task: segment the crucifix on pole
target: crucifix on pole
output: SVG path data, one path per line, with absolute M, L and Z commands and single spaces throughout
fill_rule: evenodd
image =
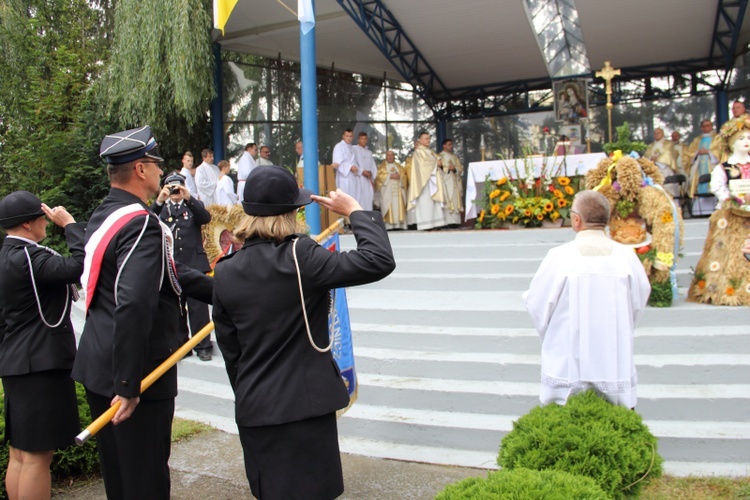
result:
M 612 90 L 611 80 L 622 73 L 620 69 L 615 69 L 610 65 L 610 61 L 605 61 L 605 64 L 601 71 L 597 71 L 595 75 L 596 77 L 605 79 L 606 85 L 605 89 L 607 100 L 606 106 L 608 114 L 608 124 L 609 142 L 613 142 L 612 131 L 612 113 L 613 105 L 611 100 Z

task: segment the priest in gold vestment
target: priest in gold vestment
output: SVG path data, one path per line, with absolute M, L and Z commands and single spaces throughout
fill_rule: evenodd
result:
M 429 148 L 431 138 L 429 133 L 423 131 L 419 136 L 418 141 L 412 156 L 412 163 L 411 168 L 407 175 L 409 179 L 408 189 L 407 224 L 416 224 L 418 230 L 424 230 L 438 228 L 446 225 L 444 214 L 445 190 L 441 161 L 437 154 Z
M 395 156 L 394 152 L 389 150 L 386 154 L 386 159 L 377 166 L 377 176 L 375 180 L 375 189 L 380 192 L 381 202 L 380 207 L 387 230 L 396 229 L 406 229 L 407 174 L 405 168 L 399 163 L 395 161 Z
M 657 127 L 654 131 L 654 142 L 649 145 L 644 154 L 644 156 L 655 163 L 665 178 L 675 174 L 677 170 L 676 154 L 672 142 L 664 137 L 664 130 Z M 678 197 L 680 188 L 678 184 L 671 184 L 664 186 L 665 191 L 674 197 Z
M 446 223 L 450 225 L 460 225 L 463 208 L 462 198 L 463 194 L 463 185 L 462 181 L 463 167 L 459 159 L 453 152 L 453 143 L 451 139 L 445 139 L 442 144 L 443 151 L 439 155 L 442 162 L 442 169 L 444 176 L 446 194 L 444 207 Z

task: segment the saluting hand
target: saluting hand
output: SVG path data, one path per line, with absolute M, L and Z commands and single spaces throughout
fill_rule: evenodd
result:
M 75 223 L 75 219 L 70 215 L 64 207 L 60 206 L 55 207 L 51 209 L 46 204 L 42 203 L 41 207 L 46 216 L 54 223 L 59 226 L 64 228 L 67 225 L 71 223 Z
M 343 216 L 349 217 L 352 212 L 358 210 L 362 210 L 361 206 L 356 199 L 345 193 L 340 188 L 335 191 L 331 191 L 328 197 L 315 195 L 311 195 L 311 198 L 325 208 Z

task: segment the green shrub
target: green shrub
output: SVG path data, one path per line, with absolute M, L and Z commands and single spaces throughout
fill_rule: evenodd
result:
M 526 468 L 536 470 L 552 470 L 563 471 L 592 478 L 607 495 L 616 498 L 636 496 L 648 479 L 660 476 L 662 459 L 656 451 L 657 440 L 643 423 L 641 417 L 634 411 L 611 404 L 591 391 L 570 397 L 565 407 L 554 404 L 542 407 L 537 407 L 514 423 L 513 429 L 502 441 L 497 463 L 505 469 Z
M 554 470 L 537 471 L 521 468 L 510 470 L 503 470 L 489 473 L 487 478 L 472 477 L 451 485 L 437 495 L 436 500 L 493 500 L 497 499 L 518 500 L 573 500 L 577 499 L 596 500 L 609 498 L 595 482 L 589 478 Z
M 63 450 L 57 451 L 54 456 L 51 467 L 53 477 L 60 478 L 84 476 L 99 472 L 99 459 L 96 447 L 95 440 L 91 439 L 82 446 L 75 445 Z M 85 388 L 80 384 L 76 382 L 76 392 L 78 401 L 79 417 L 82 429 L 85 429 L 92 421 L 90 409 L 86 399 Z
M 90 475 L 99 471 L 99 460 L 94 441 L 90 441 L 81 447 L 74 445 L 64 450 L 57 451 L 54 456 L 51 467 L 53 479 Z M 85 397 L 85 388 L 76 382 L 76 391 L 78 400 L 79 414 L 82 429 L 88 426 L 91 422 L 91 416 L 89 407 Z M 0 450 L 0 479 L 3 483 L 0 487 L 0 500 L 8 499 L 5 489 L 5 478 L 9 457 L 8 445 L 1 445 Z M 2 412 L 3 394 L 0 385 L 0 435 L 5 435 L 5 420 Z

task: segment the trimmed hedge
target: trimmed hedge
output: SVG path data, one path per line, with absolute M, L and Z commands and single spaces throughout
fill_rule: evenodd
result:
M 515 500 L 604 500 L 608 498 L 602 489 L 590 478 L 574 475 L 566 472 L 553 470 L 537 471 L 521 468 L 510 470 L 503 470 L 489 473 L 487 478 L 473 477 L 448 486 L 436 496 L 436 500 L 494 500 L 498 499 Z
M 71 477 L 86 476 L 99 472 L 99 459 L 94 440 L 90 440 L 83 446 L 74 445 L 66 449 L 55 452 L 51 467 L 53 480 Z M 86 400 L 84 387 L 76 382 L 76 388 L 79 410 L 79 417 L 82 429 L 88 426 L 92 421 L 89 407 Z M 7 493 L 5 489 L 5 478 L 9 457 L 9 450 L 7 445 L 1 445 L 0 450 L 0 479 L 3 483 L 0 487 L 0 499 L 7 500 Z M 3 393 L 0 385 L 0 432 L 4 437 L 5 425 L 5 420 L 2 414 Z
M 569 398 L 565 407 L 554 404 L 542 407 L 537 407 L 514 423 L 513 429 L 502 441 L 497 462 L 504 469 L 526 468 L 536 470 L 557 470 L 588 477 L 594 480 L 609 497 L 618 498 L 637 495 L 647 481 L 662 474 L 662 457 L 656 452 L 657 441 L 637 413 L 624 407 L 612 405 L 591 390 Z

